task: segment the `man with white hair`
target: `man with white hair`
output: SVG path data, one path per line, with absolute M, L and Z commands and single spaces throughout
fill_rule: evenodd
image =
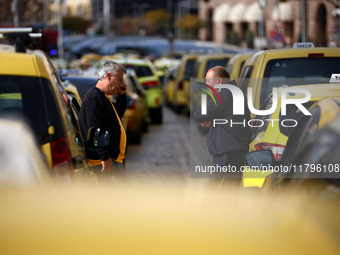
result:
M 98 73 L 98 83 L 86 93 L 83 98 L 82 105 L 80 109 L 78 121 L 82 135 L 86 139 L 88 131 L 91 127 L 99 127 L 107 129 L 110 135 L 110 145 L 106 147 L 96 147 L 86 146 L 86 153 L 96 175 L 98 175 L 99 181 L 103 180 L 112 174 L 121 174 L 125 172 L 123 162 L 125 157 L 126 141 L 126 133 L 121 120 L 126 110 L 126 96 L 127 86 L 123 82 L 123 77 L 126 72 L 126 69 L 113 61 L 109 61 L 104 64 Z M 117 95 L 115 103 L 110 100 L 109 95 Z

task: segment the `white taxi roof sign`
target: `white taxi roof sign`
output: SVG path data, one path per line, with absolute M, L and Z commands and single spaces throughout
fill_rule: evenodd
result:
M 338 74 L 332 74 L 331 78 L 329 82 L 330 83 L 340 83 L 340 73 Z
M 313 42 L 299 42 L 301 43 L 296 42 L 295 44 L 294 42 L 293 48 L 314 48 L 314 46 Z

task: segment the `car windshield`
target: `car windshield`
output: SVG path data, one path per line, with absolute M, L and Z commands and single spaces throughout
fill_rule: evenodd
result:
M 340 58 L 321 57 L 319 58 L 299 58 L 281 59 L 269 60 L 265 70 L 264 77 L 262 84 L 261 97 L 260 99 L 262 103 L 272 91 L 272 87 L 277 87 L 282 85 L 291 86 L 299 85 L 312 84 L 328 83 L 333 73 L 340 73 Z

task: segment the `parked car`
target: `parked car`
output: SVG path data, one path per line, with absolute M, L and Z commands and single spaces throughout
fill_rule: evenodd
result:
M 295 127 L 304 115 L 301 110 L 294 104 L 288 104 L 286 107 L 286 115 L 282 115 L 281 100 L 282 102 L 281 91 L 283 87 L 277 88 L 278 92 L 277 105 L 275 111 L 269 115 L 258 115 L 253 119 L 254 127 L 252 127 L 252 140 L 249 146 L 249 151 L 263 150 L 266 149 L 272 150 L 275 161 L 281 161 L 289 137 L 296 132 Z M 338 95 L 340 97 L 340 84 L 316 84 L 314 85 L 295 86 L 296 89 L 305 89 L 309 91 L 311 95 L 311 97 L 309 101 L 302 105 L 307 109 L 312 106 L 312 104 L 322 99 Z M 261 187 L 265 179 L 272 172 L 268 171 L 265 172 L 262 170 L 243 173 L 243 187 Z M 267 110 L 272 108 L 273 104 L 272 93 L 263 104 L 260 110 Z M 286 97 L 288 100 L 297 99 L 304 96 L 299 93 L 289 93 Z M 339 112 L 338 107 L 333 109 L 335 115 Z
M 237 54 L 232 57 L 231 57 L 226 66 L 227 71 L 230 76 L 231 80 L 236 80 L 237 84 L 239 80 L 241 75 L 241 71 L 244 64 L 247 59 L 252 53 L 240 53 L 238 54 Z
M 253 54 L 248 58 L 243 67 L 239 86 L 241 87 L 242 91 L 248 95 L 248 88 L 252 88 L 252 102 L 256 110 L 259 109 L 261 105 L 272 91 L 272 87 L 277 87 L 282 85 L 291 86 L 310 84 L 317 84 L 328 83 L 332 74 L 340 73 L 340 53 L 339 49 L 331 48 L 293 48 L 291 49 L 270 50 L 260 51 Z M 251 114 L 251 118 L 255 118 L 255 114 Z
M 49 169 L 56 178 L 60 178 L 69 181 L 79 182 L 86 181 L 92 182 L 92 169 L 88 163 L 84 149 L 83 140 L 79 131 L 76 120 L 72 110 L 71 102 L 68 101 L 67 95 L 56 71 L 47 55 L 39 50 L 26 50 L 23 42 L 20 47 L 16 46 L 22 52 L 1 52 L 0 55 L 0 95 L 1 99 L 0 108 L 0 114 L 19 114 L 25 119 L 35 135 L 37 143 L 43 154 Z M 22 42 L 21 35 L 9 33 L 7 36 L 18 43 Z
M 164 98 L 165 104 L 167 107 L 171 107 L 173 106 L 174 98 L 174 93 L 176 81 L 176 77 L 178 76 L 177 72 L 178 74 L 179 67 L 178 67 L 168 70 L 168 71 L 164 78 Z
M 289 171 L 274 172 L 266 178 L 264 183 L 262 189 L 266 191 L 272 191 L 293 185 L 302 185 L 302 183 L 309 184 L 313 183 L 320 186 L 319 184 L 326 185 L 334 185 L 340 188 L 340 170 L 332 169 L 337 166 L 339 149 L 338 143 L 339 137 L 337 133 L 340 113 L 340 97 L 330 97 L 316 102 L 309 110 L 313 116 L 307 116 L 302 118 L 291 136 L 288 140 L 285 151 L 283 154 L 281 162 L 276 162 L 291 167 Z
M 201 82 L 205 82 L 205 76 L 209 69 L 216 66 L 222 66 L 226 67 L 228 62 L 235 54 L 229 53 L 225 53 L 221 54 L 203 54 L 199 56 L 196 60 L 189 78 L 194 79 L 192 82 L 198 81 Z M 190 112 L 194 109 L 199 105 L 200 105 L 200 95 L 197 93 L 192 93 L 192 96 L 190 92 Z M 194 88 L 193 83 L 191 87 L 190 86 L 191 92 Z
M 169 99 L 169 103 L 174 108 L 175 112 L 179 112 L 184 109 L 189 116 L 190 110 L 190 81 L 191 75 L 195 62 L 199 55 L 197 54 L 184 54 L 181 59 L 181 63 L 174 77 L 173 82 L 169 85 L 173 85 L 173 89 L 170 89 L 169 92 L 170 94 L 172 91 L 172 95 L 167 93 L 167 98 Z

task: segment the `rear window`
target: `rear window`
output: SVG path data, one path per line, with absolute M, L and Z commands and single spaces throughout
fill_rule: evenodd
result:
M 229 65 L 227 69 L 228 74 L 230 74 L 232 72 L 233 66 L 234 65 Z
M 70 76 L 71 77 L 66 77 L 65 80 L 68 80 L 75 85 L 76 85 L 78 92 L 81 98 L 82 99 L 89 89 L 90 89 L 96 85 L 98 80 L 97 78 L 78 77 L 74 77 Z
M 191 73 L 192 73 L 195 62 L 195 61 L 193 58 L 192 60 L 188 60 L 186 63 L 186 65 L 184 71 L 183 80 L 186 81 L 190 80 Z M 193 77 L 195 77 L 194 75 Z
M 217 66 L 221 66 L 226 67 L 227 64 L 229 60 L 229 58 L 224 58 L 226 59 L 216 59 L 208 60 L 207 63 L 204 74 L 205 77 L 205 75 L 208 71 L 210 69 L 213 67 Z M 200 76 L 199 78 L 201 78 Z
M 281 115 L 281 110 L 280 113 L 279 122 L 281 123 L 282 121 L 287 120 L 287 123 L 284 125 L 288 126 L 287 125 L 289 126 L 294 124 L 293 121 L 289 121 L 288 119 L 293 119 L 296 121 L 297 121 L 304 115 L 301 111 L 296 105 L 289 104 L 287 105 L 286 106 L 286 115 Z M 285 127 L 285 126 L 281 125 L 279 125 L 280 129 L 280 132 L 288 137 L 291 135 L 294 128 L 290 127 Z M 310 101 L 308 102 L 303 104 L 303 105 L 307 110 L 314 102 L 314 101 Z
M 127 69 L 128 67 L 133 69 L 138 77 L 152 76 L 154 75 L 150 67 L 148 66 L 142 66 L 134 65 L 124 64 L 124 65 Z
M 58 110 L 57 102 L 51 89 L 51 85 L 48 80 L 42 78 L 19 76 L 10 76 L 0 75 L 0 116 L 8 118 L 16 118 L 17 116 L 24 119 L 32 129 L 38 140 L 39 145 L 49 142 L 48 127 L 53 124 L 56 133 L 52 140 L 57 139 L 63 135 L 63 127 Z
M 262 85 L 261 96 L 260 101 L 263 102 L 272 91 L 272 87 L 277 87 L 283 85 L 291 86 L 309 84 L 328 83 L 333 73 L 340 73 L 340 58 L 334 58 L 298 58 L 282 59 L 270 60 L 267 64 L 265 70 L 264 77 Z

